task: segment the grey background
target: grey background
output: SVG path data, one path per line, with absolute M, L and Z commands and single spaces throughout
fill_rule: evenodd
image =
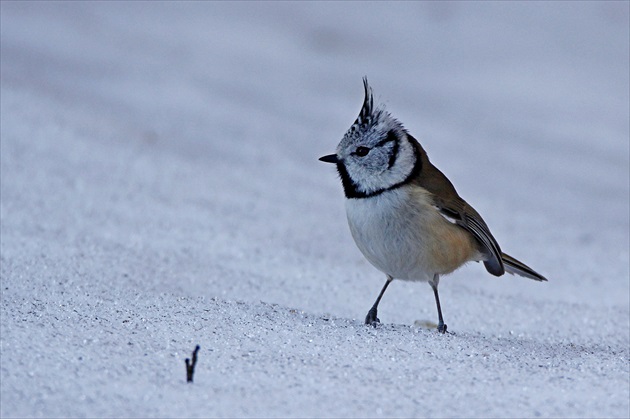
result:
M 165 417 L 233 416 L 629 417 L 629 372 L 629 2 L 230 3 L 1 2 L 1 218 L 0 416 L 5 417 Z M 441 282 L 441 297 L 450 335 L 441 336 L 431 328 L 436 316 L 431 290 L 425 284 L 394 282 L 378 311 L 384 326 L 372 330 L 361 323 L 385 279 L 364 260 L 352 242 L 345 221 L 342 190 L 333 168 L 316 160 L 332 151 L 361 108 L 363 75 L 367 75 L 378 99 L 420 140 L 434 162 L 485 218 L 503 248 L 550 278 L 544 285 L 516 277 L 493 278 L 477 263 L 461 269 Z M 202 345 L 194 385 L 186 385 L 183 361 L 197 344 Z

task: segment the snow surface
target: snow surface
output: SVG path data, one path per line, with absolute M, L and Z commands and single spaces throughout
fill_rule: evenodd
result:
M 1 417 L 251 417 L 410 417 L 630 417 L 629 187 L 629 2 L 284 3 L 1 2 Z M 316 160 L 332 151 L 361 108 L 363 75 L 367 75 L 377 95 L 423 144 L 430 156 L 485 219 L 504 249 L 551 279 L 547 284 L 510 276 L 495 279 L 474 263 L 443 279 L 440 287 L 445 319 L 452 333 L 442 336 L 433 329 L 436 317 L 432 293 L 426 284 L 394 282 L 379 307 L 382 327 L 368 328 L 361 323 L 385 279 L 364 260 L 352 242 L 345 219 L 342 189 L 333 168 Z M 186 384 L 184 361 L 198 343 L 201 347 L 194 384 Z

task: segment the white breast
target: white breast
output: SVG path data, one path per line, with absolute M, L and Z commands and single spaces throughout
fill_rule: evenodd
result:
M 479 256 L 473 248 L 474 244 L 468 233 L 444 219 L 433 206 L 428 192 L 420 188 L 411 189 L 405 186 L 368 198 L 346 200 L 346 211 L 351 233 L 358 247 L 371 264 L 384 273 L 398 279 L 428 281 L 437 273 L 442 274 L 451 272 L 469 260 L 477 259 Z M 460 241 L 464 246 L 459 246 Z

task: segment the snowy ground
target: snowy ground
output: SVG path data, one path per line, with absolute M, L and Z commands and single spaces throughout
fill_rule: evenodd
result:
M 1 2 L 1 417 L 313 416 L 624 417 L 630 416 L 629 203 L 629 3 L 353 3 L 46 3 Z M 341 187 L 332 167 L 316 160 L 332 151 L 361 108 L 363 74 L 368 76 L 376 94 L 423 144 L 434 161 L 484 217 L 504 249 L 550 278 L 543 284 L 521 278 L 490 276 L 476 263 L 441 281 L 442 304 L 451 335 L 440 335 L 428 325 L 436 320 L 433 297 L 427 284 L 393 283 L 380 305 L 381 328 L 368 328 L 361 322 L 385 280 L 356 250 L 346 225 Z M 197 343 L 201 346 L 194 385 L 186 384 L 184 362 Z

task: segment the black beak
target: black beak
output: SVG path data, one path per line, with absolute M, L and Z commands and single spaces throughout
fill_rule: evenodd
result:
M 338 163 L 339 161 L 335 153 L 330 155 L 327 155 L 319 158 L 319 160 L 328 163 Z

